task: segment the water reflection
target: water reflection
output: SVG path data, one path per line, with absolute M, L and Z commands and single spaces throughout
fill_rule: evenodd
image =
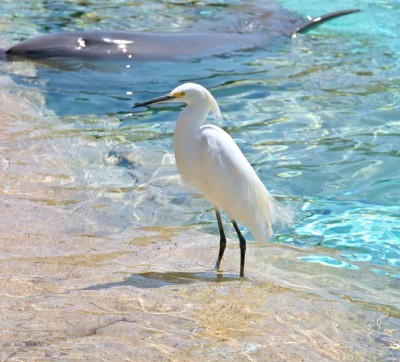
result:
M 160 359 L 205 360 L 209 359 L 304 360 L 399 360 L 399 168 L 399 69 L 398 42 L 380 35 L 388 18 L 398 19 L 396 7 L 387 12 L 374 2 L 378 15 L 353 24 L 344 31 L 334 25 L 320 36 L 278 41 L 262 49 L 188 63 L 139 63 L 128 69 L 125 63 L 94 65 L 71 64 L 65 69 L 19 63 L 0 64 L 0 190 L 2 253 L 3 346 L 20 359 L 68 358 L 85 360 L 89 350 L 95 359 L 127 359 Z M 151 98 L 185 81 L 196 81 L 211 89 L 226 116 L 224 127 L 231 133 L 270 190 L 297 210 L 297 221 L 290 229 L 278 230 L 274 243 L 249 243 L 248 278 L 241 282 L 235 273 L 239 255 L 236 241 L 228 242 L 226 268 L 234 274 L 216 274 L 209 270 L 217 254 L 218 236 L 207 239 L 204 232 L 218 234 L 211 205 L 180 183 L 173 160 L 172 137 L 177 111 L 163 106 L 137 114 L 129 113 L 133 102 Z M 162 2 L 138 2 L 127 10 L 117 2 L 84 2 L 77 8 L 91 11 L 73 14 L 76 3 L 71 2 L 64 12 L 19 0 L 3 4 L 3 30 L 7 45 L 44 28 L 37 22 L 46 14 L 51 30 L 126 26 L 133 23 L 138 30 L 171 28 L 170 9 L 174 9 L 173 28 L 242 27 L 249 30 L 255 23 L 242 21 L 253 4 L 267 6 L 271 2 L 191 2 L 188 6 Z M 182 224 L 204 233 L 179 238 L 176 231 Z M 138 231 L 141 226 L 169 226 L 168 232 L 147 229 Z M 382 22 L 382 26 L 369 27 L 369 21 Z M 308 6 L 303 0 L 298 9 Z
M 19 182 L 19 189 L 46 187 L 46 194 L 29 198 L 63 208 L 64 213 L 80 212 L 80 218 L 92 220 L 89 224 L 101 235 L 145 225 L 191 225 L 211 233 L 218 234 L 212 211 L 208 203 L 179 182 L 174 162 L 172 140 L 175 119 L 179 109 L 162 106 L 135 114 L 130 113 L 131 103 L 155 96 L 183 81 L 192 80 L 207 85 L 217 98 L 226 117 L 224 125 L 242 149 L 269 189 L 283 201 L 291 203 L 298 216 L 292 228 L 278 231 L 276 241 L 301 246 L 318 245 L 342 250 L 344 259 L 366 261 L 365 253 L 372 257 L 367 262 L 398 267 L 399 260 L 397 219 L 399 215 L 396 206 L 399 200 L 397 163 L 399 158 L 397 124 L 391 120 L 393 109 L 376 109 L 375 105 L 365 103 L 364 96 L 357 98 L 367 110 L 359 113 L 354 97 L 330 92 L 314 92 L 312 86 L 321 76 L 332 77 L 333 68 L 324 69 L 325 59 L 333 49 L 346 53 L 347 58 L 339 60 L 341 66 L 358 67 L 362 59 L 353 59 L 349 46 L 325 40 L 308 45 L 323 53 L 316 58 L 320 72 L 293 74 L 288 81 L 284 71 L 291 72 L 293 67 L 307 68 L 316 66 L 299 55 L 299 64 L 289 60 L 287 54 L 295 51 L 294 46 L 288 51 L 285 42 L 258 54 L 261 58 L 255 63 L 255 55 L 243 52 L 228 59 L 206 59 L 183 66 L 173 63 L 137 63 L 135 69 L 128 70 L 118 63 L 67 71 L 49 68 L 39 68 L 39 76 L 27 76 L 17 87 L 25 90 L 28 83 L 45 98 L 46 105 L 56 113 L 43 120 L 28 121 L 18 129 L 13 125 L 20 146 L 12 145 L 21 154 L 20 164 L 32 154 L 33 160 L 25 170 L 14 169 L 8 174 L 11 179 L 23 176 L 26 186 Z M 339 121 L 335 108 L 344 101 L 348 102 Z M 391 90 L 385 88 L 379 101 L 392 97 Z M 94 87 L 94 81 L 106 83 L 108 88 Z M 378 123 L 378 117 L 390 120 L 371 127 L 371 123 Z M 57 189 L 64 189 L 70 195 L 58 196 Z M 308 89 L 306 97 L 300 85 L 304 83 Z M 372 112 L 367 124 L 364 119 L 367 111 Z M 2 163 L 10 172 L 9 160 Z M 362 75 L 352 74 L 354 82 Z M 159 69 L 170 70 L 160 74 Z M 188 73 L 197 75 L 188 79 Z M 397 275 L 395 270 L 387 275 Z

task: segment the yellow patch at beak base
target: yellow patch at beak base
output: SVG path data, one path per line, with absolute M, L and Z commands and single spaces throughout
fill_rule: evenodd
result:
M 172 96 L 176 98 L 181 98 L 185 96 L 185 92 L 174 92 L 176 93 L 171 93 Z

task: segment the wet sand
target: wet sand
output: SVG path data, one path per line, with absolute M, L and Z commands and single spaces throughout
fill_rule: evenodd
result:
M 0 360 L 21 361 L 221 361 L 394 361 L 400 358 L 400 320 L 398 283 L 366 270 L 360 263 L 360 270 L 338 269 L 321 265 L 302 262 L 300 257 L 318 253 L 318 249 L 304 250 L 268 243 L 249 243 L 245 280 L 238 279 L 239 249 L 236 240 L 229 240 L 223 266 L 225 273 L 218 275 L 212 270 L 218 251 L 218 238 L 184 228 L 132 227 L 106 234 L 95 232 L 105 226 L 93 223 L 88 219 L 74 218 L 73 210 L 66 212 L 65 206 L 72 202 L 70 189 L 45 187 L 39 173 L 32 176 L 25 172 L 30 161 L 40 165 L 40 158 L 31 152 L 26 153 L 13 130 L 41 118 L 45 112 L 40 95 L 18 93 L 10 90 L 1 94 L 0 138 L 2 142 L 0 164 L 2 189 L 0 196 L 2 215 L 0 223 L 0 306 Z M 2 78 L 3 84 L 11 85 L 11 79 Z M 31 136 L 37 131 L 24 127 Z

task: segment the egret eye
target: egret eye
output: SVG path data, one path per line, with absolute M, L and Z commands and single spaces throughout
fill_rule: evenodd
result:
M 185 92 L 181 91 L 183 92 L 178 92 L 173 95 L 177 98 L 181 98 L 185 96 Z

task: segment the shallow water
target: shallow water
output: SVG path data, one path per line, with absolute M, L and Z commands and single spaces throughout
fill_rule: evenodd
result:
M 179 108 L 161 106 L 131 114 L 132 103 L 163 94 L 182 82 L 195 81 L 210 89 L 218 101 L 225 118 L 224 125 L 249 159 L 268 188 L 297 212 L 293 227 L 277 231 L 273 242 L 300 248 L 290 268 L 310 270 L 310 278 L 337 274 L 335 293 L 348 286 L 348 279 L 365 277 L 360 285 L 359 305 L 380 302 L 397 313 L 389 313 L 390 323 L 398 324 L 398 305 L 391 293 L 398 291 L 400 274 L 399 174 L 400 141 L 399 124 L 400 48 L 396 40 L 400 34 L 396 24 L 400 10 L 398 1 L 373 1 L 320 4 L 317 9 L 312 1 L 281 0 L 285 8 L 304 17 L 344 8 L 361 8 L 363 12 L 326 24 L 310 33 L 293 39 L 278 35 L 263 48 L 183 62 L 85 63 L 72 61 L 53 67 L 26 62 L 1 64 L 0 167 L 2 208 L 14 208 L 14 213 L 6 213 L 0 222 L 0 228 L 14 235 L 71 235 L 95 240 L 123 235 L 138 227 L 187 226 L 205 233 L 217 234 L 213 210 L 206 201 L 180 184 L 173 160 L 172 135 Z M 66 30 L 89 29 L 182 30 L 220 30 L 265 31 L 269 24 L 259 15 L 269 11 L 276 15 L 274 22 L 284 19 L 276 5 L 262 2 L 206 2 L 184 5 L 179 2 L 81 2 L 17 2 L 2 4 L 1 44 L 5 46 L 36 34 Z M 252 257 L 253 263 L 260 266 L 279 261 L 268 258 L 267 246 L 251 243 L 249 248 L 256 251 Z M 169 286 L 164 277 L 140 275 L 129 280 L 134 285 Z M 330 293 L 327 279 L 322 277 L 318 293 Z M 181 275 L 172 279 L 190 283 L 192 276 Z M 354 300 L 352 293 L 344 292 L 344 300 Z M 265 277 L 262 271 L 255 271 L 261 282 Z M 210 277 L 199 275 L 204 283 Z
M 93 196 L 78 199 L 66 207 L 81 210 L 83 216 L 88 215 L 100 200 L 107 210 L 100 218 L 118 218 L 115 214 L 125 215 L 123 222 L 115 223 L 114 230 L 138 225 L 195 225 L 207 232 L 216 233 L 213 211 L 204 200 L 187 197 L 187 191 L 176 182 L 171 138 L 178 108 L 162 108 L 131 114 L 129 108 L 133 102 L 162 94 L 183 81 L 198 81 L 212 90 L 226 118 L 224 125 L 240 145 L 269 189 L 295 208 L 297 217 L 293 228 L 279 232 L 275 241 L 302 246 L 318 245 L 343 251 L 340 260 L 332 260 L 332 265 L 354 268 L 361 262 L 373 263 L 373 268 L 394 277 L 398 276 L 400 228 L 398 224 L 400 196 L 399 185 L 398 85 L 399 69 L 398 54 L 392 40 L 398 30 L 389 22 L 382 21 L 397 9 L 395 4 L 379 8 L 382 14 L 372 25 L 369 16 L 356 14 L 323 26 L 312 35 L 301 36 L 297 39 L 275 38 L 263 49 L 238 53 L 230 57 L 213 57 L 186 62 L 88 63 L 66 62 L 68 69 L 37 66 L 34 74 L 17 74 L 11 63 L 3 70 L 12 75 L 19 88 L 40 90 L 48 109 L 57 114 L 38 125 L 34 139 L 29 134 L 23 149 L 37 148 L 39 139 L 46 155 L 40 155 L 42 171 L 64 179 L 61 186 L 88 188 Z M 21 22 L 38 32 L 72 30 L 83 26 L 82 17 L 87 21 L 85 28 L 117 28 L 116 21 L 132 23 L 132 28 L 141 30 L 166 29 L 171 11 L 179 20 L 178 29 L 214 28 L 212 24 L 226 12 L 231 16 L 218 27 L 230 30 L 233 22 L 242 29 L 261 29 L 260 21 L 253 13 L 262 4 L 242 5 L 238 2 L 226 6 L 222 3 L 195 7 L 173 6 L 167 2 L 131 7 L 90 5 L 77 8 L 71 3 L 63 8 L 52 6 L 21 5 L 21 14 L 13 28 L 22 31 Z M 33 32 L 17 33 L 7 30 L 15 39 L 31 36 Z M 301 6 L 287 1 L 286 8 L 297 12 Z M 154 25 L 146 15 L 154 13 L 154 6 L 158 9 Z M 37 18 L 53 19 L 42 29 Z M 366 14 L 378 5 L 364 4 Z M 50 149 L 63 144 L 63 150 L 55 154 Z M 245 11 L 239 16 L 233 17 L 238 7 Z M 72 173 L 65 180 L 62 168 Z M 200 17 L 198 25 L 192 17 Z M 9 8 L 8 19 L 14 13 Z M 50 162 L 46 172 L 42 167 Z

